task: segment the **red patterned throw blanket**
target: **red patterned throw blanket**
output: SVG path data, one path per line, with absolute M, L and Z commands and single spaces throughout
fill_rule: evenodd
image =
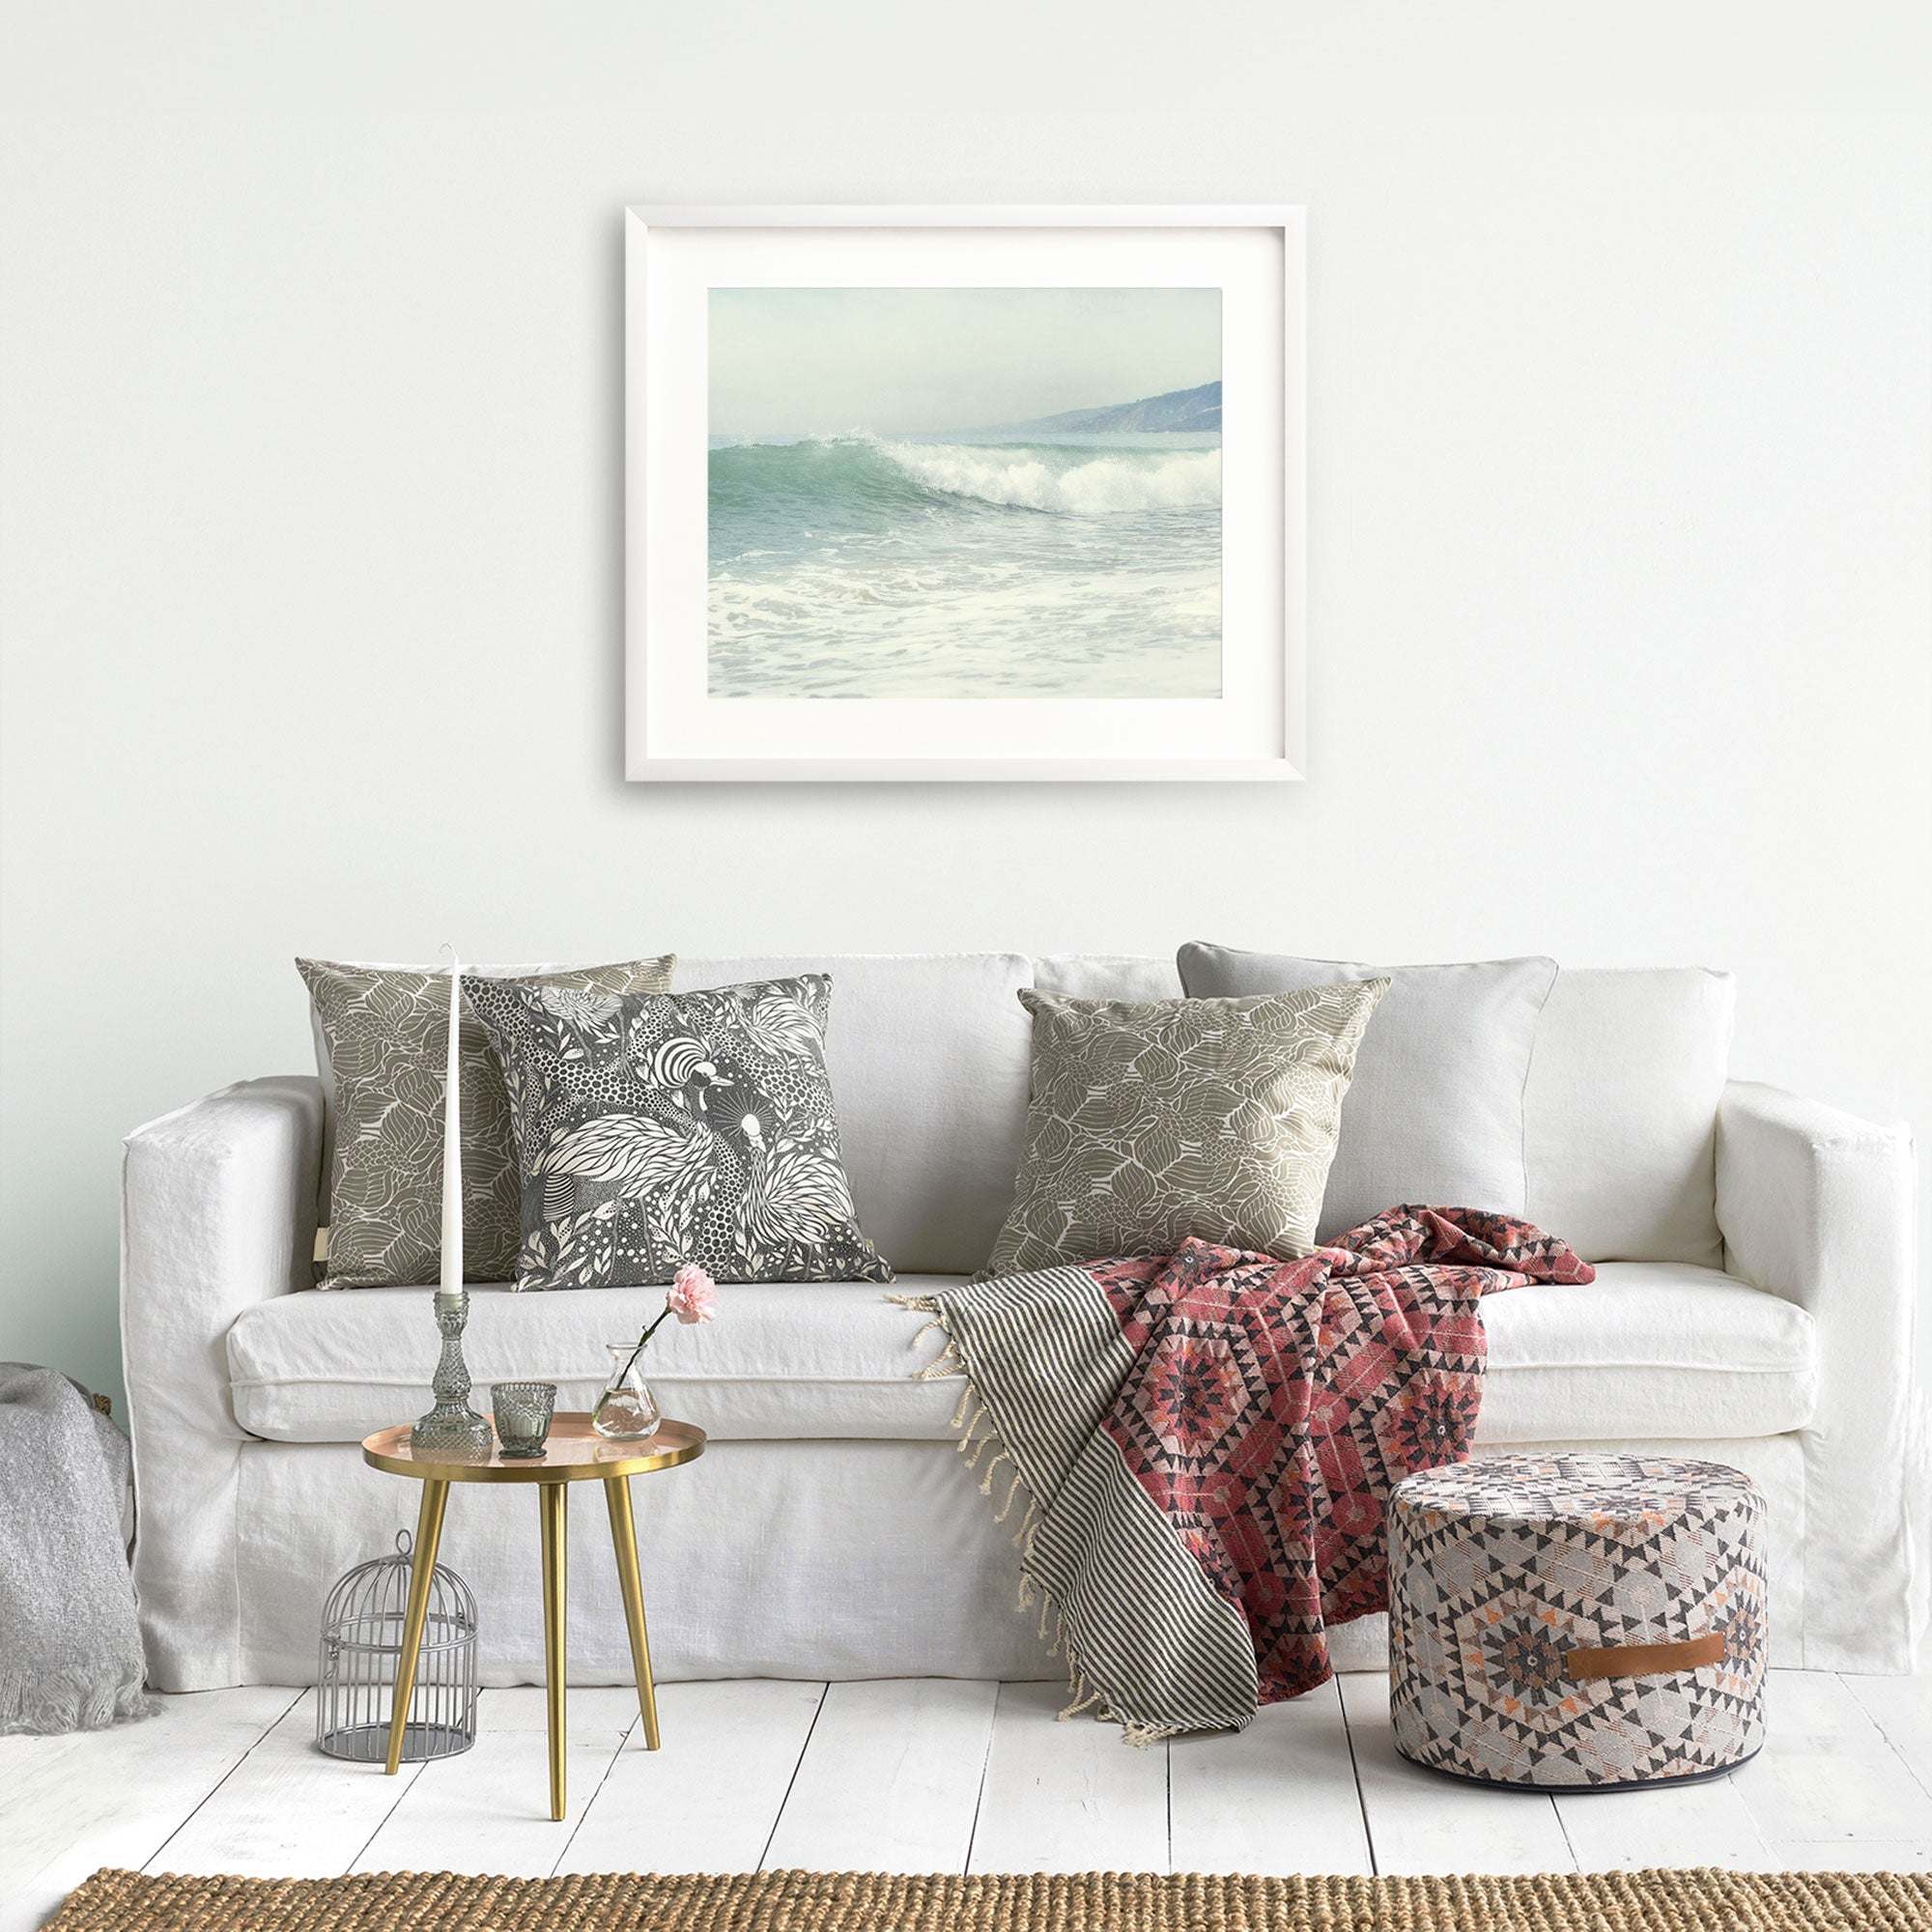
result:
M 1385 1500 L 1404 1475 L 1466 1458 L 1475 1429 L 1486 1352 L 1480 1298 L 1532 1282 L 1588 1283 L 1594 1271 L 1564 1243 L 1520 1221 L 1471 1210 L 1406 1207 L 1389 1210 L 1303 1260 L 1286 1262 L 1190 1240 L 1171 1256 L 1041 1268 L 903 1302 L 933 1315 L 948 1342 L 926 1378 L 965 1374 L 961 1443 L 1004 1520 L 1021 1502 L 1022 1607 L 1040 1600 L 1041 1627 L 1066 1651 L 1076 1710 L 1096 1707 L 1138 1743 L 1197 1729 L 1241 1729 L 1259 1706 L 1300 1694 L 1330 1677 L 1326 1628 L 1386 1607 Z

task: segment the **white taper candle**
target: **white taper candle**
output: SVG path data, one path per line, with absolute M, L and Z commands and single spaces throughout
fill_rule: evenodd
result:
M 443 1149 L 440 1295 L 460 1296 L 464 1287 L 462 1184 L 460 1142 L 460 1052 L 461 973 L 453 948 L 450 952 L 450 976 Z

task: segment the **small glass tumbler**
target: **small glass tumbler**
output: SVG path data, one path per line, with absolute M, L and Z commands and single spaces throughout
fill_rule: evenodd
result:
M 606 1345 L 612 1370 L 592 1414 L 592 1425 L 597 1434 L 610 1439 L 638 1439 L 653 1435 L 661 1424 L 661 1411 L 638 1366 L 641 1353 L 637 1343 Z
M 553 1418 L 556 1391 L 554 1383 L 525 1381 L 492 1384 L 492 1402 L 500 1455 L 512 1459 L 535 1459 L 543 1456 Z

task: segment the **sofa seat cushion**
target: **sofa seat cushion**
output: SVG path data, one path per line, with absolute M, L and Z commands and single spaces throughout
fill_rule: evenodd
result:
M 1810 1421 L 1815 1406 L 1814 1335 L 1810 1314 L 1796 1304 L 1713 1269 L 1674 1263 L 1604 1263 L 1593 1285 L 1531 1287 L 1485 1298 L 1482 1309 L 1491 1354 L 1476 1440 L 1488 1444 L 1752 1437 L 1799 1430 Z
M 1804 1309 L 1713 1270 L 1669 1264 L 1605 1264 L 1592 1286 L 1526 1288 L 1484 1302 L 1491 1359 L 1477 1441 L 1494 1443 L 1758 1437 L 1804 1427 L 1813 1409 L 1812 1327 Z M 951 1435 L 959 1383 L 914 1378 L 938 1352 L 938 1339 L 874 1284 L 722 1285 L 718 1321 L 694 1329 L 668 1322 L 651 1344 L 647 1372 L 667 1410 L 724 1439 L 829 1438 L 940 1439 Z M 285 1441 L 352 1441 L 423 1411 L 438 1350 L 426 1290 L 368 1289 L 348 1293 L 306 1291 L 270 1298 L 245 1308 L 227 1337 L 232 1402 L 238 1425 L 259 1436 Z M 588 1409 L 600 1388 L 605 1343 L 630 1338 L 664 1304 L 661 1287 L 526 1295 L 486 1286 L 475 1289 L 465 1345 L 478 1408 L 487 1412 L 492 1379 L 554 1379 L 560 1408 Z M 958 1276 L 901 1276 L 896 1292 L 918 1293 L 958 1285 Z
M 900 1275 L 892 1290 L 875 1283 L 720 1284 L 717 1320 L 703 1327 L 666 1322 L 650 1343 L 642 1367 L 666 1412 L 727 1440 L 813 1437 L 932 1438 L 946 1435 L 958 1391 L 915 1378 L 937 1351 L 935 1335 L 914 1340 L 923 1321 L 887 1298 L 956 1285 L 961 1277 Z M 230 1328 L 228 1348 L 232 1399 L 238 1425 L 257 1435 L 288 1441 L 354 1441 L 425 1410 L 439 1347 L 427 1290 L 303 1291 L 254 1304 Z M 478 1411 L 489 1412 L 491 1381 L 514 1379 L 554 1380 L 558 1410 L 591 1408 L 609 1365 L 605 1345 L 632 1340 L 665 1307 L 665 1288 L 644 1286 L 536 1293 L 473 1285 L 464 1347 Z

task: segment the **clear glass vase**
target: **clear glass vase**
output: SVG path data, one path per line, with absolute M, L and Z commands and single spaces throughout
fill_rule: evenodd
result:
M 657 1432 L 662 1414 L 641 1373 L 642 1352 L 634 1342 L 607 1346 L 611 1358 L 611 1375 L 592 1413 L 593 1428 L 600 1435 L 614 1439 L 644 1438 Z

